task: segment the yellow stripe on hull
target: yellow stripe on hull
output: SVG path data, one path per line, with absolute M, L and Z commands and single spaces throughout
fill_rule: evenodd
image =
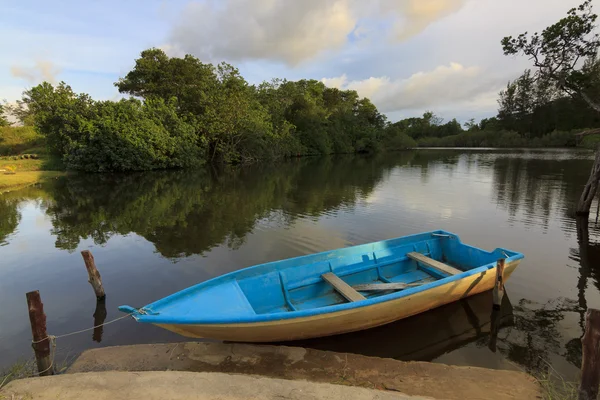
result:
M 334 335 L 367 329 L 386 324 L 424 312 L 475 294 L 490 290 L 495 286 L 496 268 L 489 270 L 431 289 L 408 296 L 364 307 L 306 317 L 264 322 L 232 324 L 201 324 L 195 325 L 173 324 L 156 324 L 156 325 L 184 336 L 196 338 L 208 338 L 240 342 L 271 342 L 296 340 Z M 521 260 L 506 264 L 504 272 L 504 278 L 506 281 L 519 264 Z

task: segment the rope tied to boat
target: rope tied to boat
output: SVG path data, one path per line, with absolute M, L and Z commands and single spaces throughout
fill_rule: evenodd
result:
M 59 338 L 62 338 L 93 330 L 100 327 L 113 323 L 126 318 L 132 316 L 133 313 L 129 313 L 125 315 L 107 322 L 88 328 L 73 332 L 68 333 L 61 335 L 56 336 L 54 335 L 49 335 L 41 340 L 35 341 L 32 340 L 32 344 L 37 344 L 49 339 L 53 339 L 55 340 Z
M 44 370 L 37 373 L 39 375 L 40 375 L 50 370 L 54 365 L 55 358 L 56 354 L 57 340 L 59 338 L 63 338 L 74 335 L 90 331 L 113 323 L 124 319 L 128 317 L 132 317 L 134 313 L 146 314 L 143 308 L 139 308 L 134 311 L 122 316 L 107 322 L 88 328 L 77 331 L 72 332 L 61 335 L 49 335 L 42 339 L 36 341 L 32 340 L 32 345 L 38 344 L 48 340 L 50 341 L 50 360 L 51 358 L 50 366 Z

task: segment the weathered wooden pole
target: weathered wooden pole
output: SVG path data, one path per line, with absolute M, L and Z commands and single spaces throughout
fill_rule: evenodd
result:
M 96 307 L 95 311 L 93 315 L 94 319 L 94 328 L 92 338 L 95 341 L 99 343 L 101 342 L 103 333 L 103 325 L 105 321 L 107 314 L 105 298 L 101 300 L 97 300 Z
M 595 159 L 587 182 L 582 193 L 577 207 L 576 214 L 582 216 L 589 216 L 589 214 L 592 203 L 597 191 L 600 178 L 600 145 L 596 151 Z
M 96 267 L 93 255 L 89 250 L 85 250 L 81 252 L 89 277 L 89 282 L 93 288 L 98 301 L 105 299 L 105 292 L 102 283 L 100 274 Z
M 50 355 L 50 339 L 48 336 L 46 329 L 46 317 L 44 313 L 43 306 L 39 291 L 34 291 L 26 293 L 26 295 L 33 340 L 32 343 L 37 363 L 38 371 L 41 376 L 53 375 L 54 372 Z
M 585 333 L 582 339 L 582 377 L 578 395 L 578 400 L 596 400 L 599 391 L 600 377 L 600 310 L 594 309 L 588 309 L 586 313 L 586 318 Z
M 504 273 L 505 259 L 499 259 L 497 262 L 496 272 L 496 276 L 495 285 L 493 291 L 493 307 L 499 310 L 502 303 L 502 299 L 504 295 Z

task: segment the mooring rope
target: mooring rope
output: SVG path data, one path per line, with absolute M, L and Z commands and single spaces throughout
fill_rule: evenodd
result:
M 51 361 L 49 367 L 42 371 L 40 371 L 36 374 L 41 375 L 48 371 L 54 366 L 54 362 L 56 354 L 56 336 L 50 335 L 46 337 L 48 338 L 47 339 L 50 339 L 51 347 L 51 351 L 50 349 L 51 358 L 50 356 Z M 42 339 L 45 340 L 47 340 L 46 339 Z
M 125 315 L 104 323 L 88 328 L 77 331 L 72 332 L 61 335 L 49 335 L 42 339 L 37 341 L 32 340 L 32 345 L 38 344 L 46 340 L 49 340 L 51 345 L 50 354 L 50 360 L 51 358 L 50 366 L 44 370 L 37 373 L 39 376 L 46 372 L 50 370 L 54 365 L 57 344 L 56 343 L 58 338 L 62 338 L 82 333 L 93 330 L 100 327 L 113 323 L 126 318 L 132 316 L 133 313 L 129 313 Z M 141 308 L 135 311 L 141 311 Z
M 55 340 L 59 338 L 62 338 L 93 330 L 100 327 L 110 324 L 131 316 L 132 314 L 133 313 L 129 313 L 125 315 L 107 322 L 85 329 L 61 335 L 56 336 L 54 335 L 49 335 L 42 339 L 37 341 L 32 340 L 32 344 L 37 344 L 49 339 L 53 339 Z

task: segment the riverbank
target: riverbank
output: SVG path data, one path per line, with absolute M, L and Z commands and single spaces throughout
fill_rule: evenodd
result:
M 63 400 L 95 399 L 100 400 L 129 400 L 133 399 L 154 400 L 172 399 L 177 400 L 237 400 L 254 399 L 258 400 L 283 399 L 336 399 L 349 398 L 357 400 L 426 400 L 431 398 L 408 396 L 395 392 L 384 393 L 374 390 L 336 385 L 250 376 L 224 374 L 219 373 L 163 372 L 103 372 L 39 378 L 16 382 L 7 389 L 3 398 L 0 392 L 0 398 L 12 399 L 53 400 L 59 398 Z
M 5 193 L 3 192 L 18 190 L 43 181 L 61 176 L 65 174 L 65 172 L 55 171 L 31 171 L 19 172 L 7 175 L 0 171 L 0 193 Z
M 58 170 L 59 166 L 51 159 L 45 157 L 37 159 L 0 159 L 0 193 L 11 191 L 18 190 L 42 181 L 64 175 L 67 172 Z
M 220 381 L 232 387 L 235 394 L 227 398 L 262 398 L 257 391 L 261 386 L 267 389 L 287 388 L 288 398 L 302 398 L 300 390 L 296 397 L 291 396 L 291 388 L 306 390 L 316 398 L 382 398 L 485 399 L 504 400 L 542 398 L 541 389 L 534 378 L 522 372 L 469 367 L 462 367 L 423 362 L 403 362 L 392 359 L 369 357 L 361 355 L 282 346 L 190 342 L 182 343 L 118 346 L 85 351 L 68 370 L 66 375 L 50 378 L 35 378 L 11 382 L 2 393 L 15 396 L 30 393 L 33 399 L 44 399 L 50 394 L 59 392 L 66 398 L 73 393 L 83 398 L 120 398 L 125 392 L 132 393 L 132 388 L 145 387 L 149 396 L 153 394 L 148 388 L 156 387 L 153 398 L 170 398 L 189 382 L 212 382 L 194 387 L 203 398 L 213 398 L 212 388 L 221 386 Z M 88 396 L 90 390 L 98 390 L 104 397 Z M 156 393 L 162 393 L 163 397 L 156 397 Z M 199 373 L 191 377 L 190 372 Z M 327 389 L 322 393 L 319 388 Z

